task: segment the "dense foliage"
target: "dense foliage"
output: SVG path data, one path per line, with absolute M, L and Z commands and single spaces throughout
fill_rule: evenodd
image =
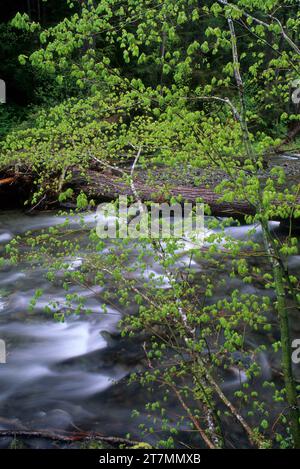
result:
M 191 429 L 198 437 L 191 437 L 192 444 L 216 448 L 228 446 L 228 434 L 233 421 L 240 429 L 245 447 L 300 447 L 299 403 L 291 359 L 292 348 L 289 327 L 289 309 L 299 309 L 299 280 L 287 271 L 287 258 L 298 253 L 297 240 L 290 229 L 287 235 L 277 240 L 268 221 L 282 219 L 291 221 L 300 215 L 298 182 L 287 186 L 285 172 L 275 166 L 264 180 L 259 176 L 272 157 L 272 153 L 299 124 L 298 104 L 295 98 L 295 80 L 299 78 L 300 52 L 298 47 L 300 16 L 297 0 L 240 0 L 236 1 L 164 0 L 100 0 L 66 1 L 63 10 L 56 11 L 58 2 L 48 0 L 48 12 L 55 11 L 56 15 L 38 17 L 23 11 L 1 25 L 5 40 L 1 47 L 8 50 L 0 72 L 9 78 L 13 72 L 15 85 L 21 91 L 23 108 L 19 119 L 15 112 L 9 117 L 7 108 L 0 109 L 9 125 L 1 125 L 1 169 L 13 167 L 19 172 L 31 171 L 37 183 L 30 203 L 37 204 L 44 194 L 55 194 L 62 201 L 74 195 L 67 187 L 75 166 L 83 174 L 96 161 L 104 166 L 130 163 L 138 155 L 138 164 L 147 168 L 156 163 L 173 166 L 220 169 L 227 175 L 216 189 L 223 201 L 246 200 L 255 208 L 255 214 L 244 218 L 246 223 L 261 231 L 260 241 L 234 239 L 223 230 L 235 221 L 209 218 L 208 227 L 214 233 L 208 235 L 203 250 L 196 245 L 188 252 L 203 263 L 203 275 L 196 276 L 190 268 L 178 267 L 180 239 L 159 243 L 145 237 L 136 244 L 129 240 L 104 243 L 92 232 L 90 252 L 80 270 L 72 271 L 63 259 L 75 255 L 80 247 L 67 226 L 53 229 L 39 237 L 33 235 L 21 240 L 27 257 L 47 264 L 49 281 L 62 281 L 67 290 L 72 282 L 101 286 L 109 276 L 116 282 L 116 288 L 106 300 L 139 312 L 124 319 L 123 332 L 133 335 L 146 330 L 149 338 L 144 347 L 148 370 L 132 377 L 153 391 L 154 400 L 147 405 L 155 423 L 140 429 L 144 439 L 160 425 L 163 435 L 157 446 L 176 446 L 176 436 L 181 428 Z M 281 379 L 265 379 L 260 361 L 261 353 L 267 346 L 261 333 L 272 334 L 279 325 L 281 337 L 272 344 L 274 354 L 282 354 Z M 267 289 L 264 297 L 233 288 L 225 293 L 225 274 L 242 279 L 245 285 L 259 283 Z M 221 389 L 224 376 L 237 369 L 240 381 L 238 390 L 231 396 Z M 183 409 L 179 422 L 172 421 L 164 406 L 170 394 L 175 395 Z M 169 288 L 162 288 L 162 278 L 146 278 L 150 256 L 160 263 Z M 12 262 L 17 262 L 24 251 L 17 248 L 17 239 L 6 248 Z M 83 194 L 77 194 L 78 209 L 86 208 L 89 202 Z M 75 302 L 80 313 L 80 299 L 66 295 L 67 310 Z M 139 283 L 131 279 L 131 270 L 141 271 Z M 249 337 L 253 332 L 262 339 L 254 347 Z M 225 294 L 215 302 L 216 292 L 223 288 Z M 161 399 L 154 398 L 161 386 L 164 390 Z M 256 263 L 257 257 L 266 259 L 261 266 Z M 201 177 L 195 184 L 206 184 Z M 58 307 L 57 318 L 63 319 Z M 128 263 L 134 255 L 135 264 Z

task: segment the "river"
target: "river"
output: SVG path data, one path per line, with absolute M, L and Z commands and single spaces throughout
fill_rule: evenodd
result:
M 0 364 L 0 429 L 61 431 L 82 429 L 100 432 L 106 435 L 125 435 L 129 433 L 138 437 L 137 421 L 131 418 L 132 409 L 137 408 L 141 411 L 138 423 L 147 419 L 144 406 L 147 401 L 145 390 L 136 385 L 128 386 L 126 380 L 131 371 L 142 366 L 143 352 L 138 342 L 119 336 L 118 322 L 125 313 L 110 306 L 106 314 L 101 313 L 101 301 L 97 291 L 74 286 L 72 291 L 86 297 L 85 307 L 94 313 L 89 315 L 70 315 L 64 323 L 57 322 L 44 312 L 45 305 L 52 301 L 63 301 L 65 293 L 63 289 L 48 282 L 45 278 L 45 271 L 40 267 L 31 267 L 29 263 L 14 266 L 4 265 L 0 270 L 0 339 L 5 340 L 7 352 L 7 364 Z M 3 250 L 6 244 L 17 235 L 24 235 L 29 229 L 39 233 L 43 229 L 62 222 L 63 218 L 51 213 L 45 213 L 29 216 L 19 211 L 8 211 L 0 213 L 0 249 Z M 227 229 L 232 236 L 238 239 L 245 239 L 249 226 L 234 226 Z M 265 378 L 270 378 L 272 365 L 267 352 L 261 358 Z M 36 289 L 42 289 L 44 293 L 30 313 L 28 307 Z M 238 387 L 240 379 L 232 375 L 223 386 L 234 389 Z M 32 440 L 26 444 L 35 448 L 51 446 L 51 442 Z M 290 261 L 291 268 L 296 272 L 300 264 L 300 256 L 294 256 Z M 259 288 L 239 283 L 237 287 L 259 292 Z M 293 321 L 293 332 L 296 337 L 300 332 L 299 321 Z M 93 214 L 85 214 L 86 221 L 93 226 Z M 0 443 L 3 448 L 11 442 L 9 438 L 2 438 Z M 192 268 L 201 272 L 201 265 L 194 259 Z M 74 268 L 81 263 L 81 258 L 77 257 L 72 260 Z M 273 223 L 271 227 L 279 232 L 279 223 Z M 176 405 L 169 411 L 176 416 Z M 260 238 L 259 230 L 254 237 Z M 232 281 L 228 278 L 228 288 Z M 182 261 L 184 266 L 185 259 L 183 254 Z

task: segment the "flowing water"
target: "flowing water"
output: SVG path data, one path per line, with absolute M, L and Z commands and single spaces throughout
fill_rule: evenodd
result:
M 106 314 L 101 313 L 101 301 L 99 291 L 84 290 L 81 286 L 71 290 L 86 297 L 85 307 L 92 311 L 91 315 L 75 315 L 68 317 L 65 323 L 55 322 L 52 317 L 44 313 L 44 306 L 52 301 L 63 301 L 66 291 L 49 283 L 45 278 L 45 271 L 27 264 L 12 266 L 5 266 L 0 269 L 0 339 L 6 340 L 7 364 L 0 364 L 0 429 L 29 430 L 65 430 L 86 429 L 102 432 L 107 435 L 124 435 L 130 432 L 136 436 L 137 422 L 131 419 L 132 408 L 141 409 L 140 421 L 147 419 L 143 407 L 148 398 L 144 390 L 137 385 L 128 386 L 125 379 L 131 371 L 139 367 L 143 357 L 142 349 L 136 341 L 120 337 L 118 333 L 118 322 L 125 313 L 110 306 Z M 51 214 L 41 214 L 28 217 L 19 211 L 0 213 L 0 251 L 14 237 L 32 229 L 38 233 L 43 229 L 62 222 L 64 218 Z M 249 227 L 244 226 L 228 227 L 228 231 L 234 238 L 245 239 Z M 271 366 L 268 354 L 263 354 L 260 358 L 265 379 L 271 377 Z M 225 388 L 235 389 L 243 378 L 233 373 L 224 384 Z M 242 284 L 227 277 L 228 289 L 232 288 L 232 282 L 236 282 L 238 288 L 259 293 L 259 287 Z M 31 313 L 28 309 L 35 290 L 41 288 L 44 292 Z M 295 272 L 300 266 L 300 256 L 291 258 L 291 267 Z M 78 256 L 72 260 L 71 267 L 80 266 L 82 259 Z M 201 266 L 195 259 L 192 266 L 195 271 L 201 272 Z M 93 214 L 86 214 L 85 221 L 93 225 Z M 46 442 L 31 441 L 35 447 L 45 446 Z M 169 410 L 176 416 L 176 404 Z M 189 261 L 183 254 L 181 260 L 183 264 Z M 273 223 L 273 230 L 279 230 L 278 224 Z M 1 443 L 4 447 L 9 442 L 2 439 Z M 161 273 L 152 268 L 151 273 Z M 260 238 L 259 230 L 255 237 Z

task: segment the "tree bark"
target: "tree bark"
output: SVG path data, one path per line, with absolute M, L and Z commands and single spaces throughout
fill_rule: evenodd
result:
M 211 214 L 215 216 L 224 216 L 229 217 L 242 218 L 246 215 L 255 215 L 255 207 L 246 200 L 237 199 L 230 202 L 221 201 L 221 195 L 216 193 L 213 187 L 208 188 L 203 186 L 198 187 L 188 186 L 170 186 L 166 188 L 160 183 L 151 186 L 139 177 L 138 171 L 135 180 L 135 187 L 140 197 L 143 202 L 148 201 L 159 203 L 167 202 L 173 197 L 180 197 L 182 201 L 195 203 L 200 200 L 211 208 Z M 101 172 L 89 170 L 86 176 L 81 176 L 79 172 L 73 171 L 73 178 L 70 184 L 77 192 L 82 191 L 86 193 L 97 202 L 113 200 L 121 195 L 131 196 L 135 198 L 129 182 L 126 182 L 119 177 L 108 172 Z M 297 197 L 297 204 L 300 204 L 300 197 Z M 275 219 L 280 220 L 279 216 Z
M 288 309 L 286 301 L 286 292 L 284 278 L 285 274 L 279 255 L 273 247 L 272 239 L 270 234 L 268 225 L 266 222 L 262 222 L 262 227 L 264 239 L 265 247 L 270 259 L 272 265 L 274 280 L 277 303 L 276 306 L 278 314 L 280 327 L 282 354 L 282 366 L 285 384 L 286 398 L 289 405 L 289 412 L 291 429 L 291 433 L 294 443 L 294 448 L 300 449 L 300 413 L 297 395 L 297 390 L 292 367 L 292 352 L 290 332 Z

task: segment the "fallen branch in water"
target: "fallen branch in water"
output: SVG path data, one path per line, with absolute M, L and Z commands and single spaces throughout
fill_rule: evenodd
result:
M 82 432 L 70 433 L 62 434 L 58 434 L 46 431 L 42 431 L 4 430 L 0 430 L 0 438 L 6 437 L 10 437 L 23 439 L 38 438 L 54 441 L 67 442 L 71 443 L 75 442 L 92 441 L 97 441 L 110 444 L 115 445 L 121 444 L 129 446 L 134 446 L 139 444 L 142 442 L 116 437 L 107 437 L 102 435 L 98 433 Z

